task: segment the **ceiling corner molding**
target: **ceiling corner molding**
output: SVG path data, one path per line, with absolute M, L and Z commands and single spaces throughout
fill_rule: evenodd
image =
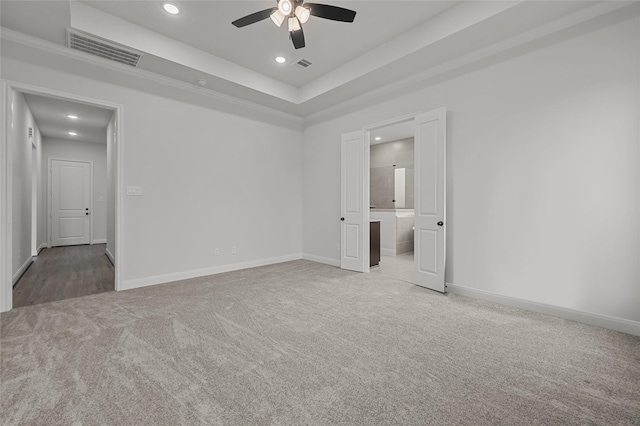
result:
M 78 51 L 44 40 L 5 28 L 0 26 L 0 40 L 6 40 L 20 45 L 27 46 L 74 60 L 94 65 L 139 78 L 143 78 L 159 84 L 165 85 L 180 89 L 194 94 L 237 106 L 285 121 L 295 128 L 302 128 L 303 121 L 301 117 L 245 100 L 213 90 L 201 88 L 175 79 L 132 67 Z M 96 77 L 88 77 L 94 79 Z
M 376 101 L 391 99 L 403 95 L 407 90 L 424 88 L 429 86 L 429 81 L 446 73 L 518 47 L 535 40 L 552 34 L 630 5 L 638 3 L 633 1 L 601 1 L 587 8 L 545 24 L 534 29 L 462 56 L 455 58 L 416 74 L 366 93 L 304 117 L 304 128 L 324 122 L 352 112 L 365 105 L 369 105 Z
M 299 92 L 297 88 L 226 60 L 209 53 L 111 15 L 89 6 L 78 2 L 70 2 L 70 8 L 72 28 L 134 49 L 190 68 L 295 104 L 299 103 Z
M 521 4 L 524 0 L 497 2 L 464 2 L 427 21 L 356 58 L 316 80 L 300 88 L 300 101 L 305 102 L 358 78 L 368 73 L 414 53 L 419 50 L 442 40 Z

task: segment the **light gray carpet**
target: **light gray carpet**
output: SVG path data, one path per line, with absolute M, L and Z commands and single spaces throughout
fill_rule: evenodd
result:
M 59 424 L 177 425 L 181 424 L 290 425 L 561 424 L 640 425 L 640 338 L 595 327 L 453 295 L 441 295 L 401 281 L 374 274 L 358 274 L 307 261 L 297 261 L 119 293 L 107 293 L 17 309 L 1 315 L 2 424 L 54 425 Z

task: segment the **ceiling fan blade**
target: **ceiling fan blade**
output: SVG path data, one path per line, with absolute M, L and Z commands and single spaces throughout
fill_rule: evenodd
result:
M 304 6 L 309 7 L 311 15 L 326 19 L 337 21 L 346 22 L 353 22 L 356 14 L 356 12 L 352 10 L 330 5 L 313 3 L 304 3 Z
M 278 8 L 269 8 L 271 9 L 266 9 L 246 16 L 236 20 L 232 22 L 233 25 L 239 28 L 258 22 L 267 18 Z
M 296 50 L 297 49 L 303 48 L 305 47 L 305 43 L 304 34 L 302 28 L 300 28 L 300 30 L 290 32 L 291 39 Z

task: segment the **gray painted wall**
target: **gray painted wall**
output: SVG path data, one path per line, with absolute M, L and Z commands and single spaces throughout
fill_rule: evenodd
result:
M 395 207 L 409 209 L 414 209 L 414 138 L 409 138 L 400 140 L 371 145 L 370 150 L 370 204 L 379 209 L 391 209 Z M 394 188 L 394 169 L 405 168 L 405 206 L 398 206 L 394 201 L 395 197 Z
M 34 147 L 35 145 L 35 167 L 40 162 L 40 133 L 23 95 L 18 92 L 12 92 L 10 107 L 12 111 L 9 136 L 9 144 L 11 144 L 12 176 L 12 261 L 11 269 L 14 282 L 23 271 L 32 257 L 32 207 L 34 199 L 32 191 L 33 187 Z M 29 126 L 33 129 L 33 136 L 29 138 L 28 133 Z M 38 219 L 42 221 L 42 214 L 37 210 L 36 215 Z M 35 240 L 38 246 L 44 241 Z M 41 194 L 35 198 L 41 200 Z M 39 176 L 36 171 L 35 175 L 37 180 Z M 38 233 L 38 237 L 42 238 L 42 234 Z

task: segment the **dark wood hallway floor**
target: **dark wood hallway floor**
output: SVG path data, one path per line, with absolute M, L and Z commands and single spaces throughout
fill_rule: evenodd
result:
M 114 291 L 114 268 L 105 254 L 106 244 L 96 244 L 94 245 L 86 245 L 50 248 L 42 250 L 39 256 L 35 257 L 33 263 L 17 283 L 13 290 L 13 304 L 14 308 L 110 291 Z

